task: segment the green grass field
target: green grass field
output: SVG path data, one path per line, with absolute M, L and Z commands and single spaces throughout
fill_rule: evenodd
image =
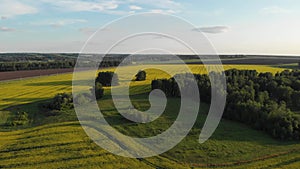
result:
M 116 156 L 102 149 L 90 140 L 77 121 L 75 113 L 71 111 L 58 116 L 48 117 L 43 116 L 39 109 L 38 104 L 51 98 L 57 93 L 66 92 L 71 92 L 72 74 L 59 74 L 61 75 L 46 76 L 12 81 L 0 82 L 0 125 L 5 124 L 12 114 L 18 111 L 27 111 L 33 119 L 32 123 L 26 126 L 17 128 L 9 128 L 1 127 L 0 138 L 0 168 L 193 168 L 205 168 L 209 167 L 220 168 L 300 168 L 300 143 L 274 140 L 266 134 L 252 129 L 242 124 L 226 120 L 222 121 L 211 139 L 203 144 L 198 144 L 198 138 L 208 109 L 207 105 L 203 104 L 196 123 L 188 136 L 172 150 L 158 156 L 141 160 Z M 168 128 L 175 119 L 180 100 L 176 98 L 170 98 L 166 111 L 162 116 L 155 121 L 148 124 L 137 124 L 126 121 L 113 109 L 113 102 L 108 96 L 98 102 L 106 117 L 112 117 L 107 119 L 109 123 L 122 133 L 133 136 L 142 137 L 155 135 Z M 132 102 L 138 104 L 141 109 L 146 109 L 149 105 L 147 97 L 144 93 L 149 91 L 151 79 L 168 77 L 167 74 L 153 70 L 147 70 L 147 80 L 142 82 L 131 82 L 131 91 L 135 94 L 132 98 Z M 284 69 L 264 66 L 226 65 L 223 69 L 255 69 L 260 72 L 269 72 L 276 73 Z M 197 65 L 188 65 L 194 73 L 205 73 L 204 67 Z M 172 71 L 181 69 L 180 65 L 160 65 Z M 125 75 L 118 78 L 121 82 L 120 86 L 125 85 L 129 77 Z M 125 71 L 134 67 L 121 67 Z M 135 66 L 136 69 L 142 69 L 142 66 Z M 109 94 L 107 89 L 105 94 Z

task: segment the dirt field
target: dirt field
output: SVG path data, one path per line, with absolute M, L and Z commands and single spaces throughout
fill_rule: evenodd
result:
M 242 58 L 223 59 L 221 59 L 222 63 L 223 64 L 228 65 L 226 64 L 248 65 L 273 65 L 288 64 L 299 63 L 300 61 L 300 57 L 244 57 Z M 201 64 L 203 63 L 199 60 L 194 60 L 190 61 L 186 61 L 187 64 Z M 208 60 L 207 59 L 206 64 L 215 64 L 219 62 L 217 62 L 213 60 Z
M 73 68 L 68 68 L 70 69 L 55 69 L 37 70 L 32 70 L 20 71 L 4 72 L 0 72 L 0 81 L 7 80 L 17 79 L 21 78 L 32 77 L 38 76 L 49 75 L 61 73 L 65 73 L 72 72 L 73 70 Z

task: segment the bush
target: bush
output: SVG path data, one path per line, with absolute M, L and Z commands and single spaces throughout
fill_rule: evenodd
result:
M 58 110 L 69 109 L 73 108 L 73 98 L 71 94 L 64 93 L 60 93 L 56 95 L 53 99 L 46 107 L 47 108 L 53 110 Z
M 142 81 L 146 80 L 146 72 L 143 70 L 141 70 L 136 74 L 135 78 L 136 76 L 136 81 Z
M 96 82 L 98 82 L 102 84 L 104 86 L 114 86 L 119 85 L 118 79 L 119 81 L 117 74 L 113 73 L 115 72 L 110 72 L 108 71 L 106 72 L 99 72 L 97 78 L 96 77 Z
M 27 113 L 25 112 L 18 112 L 13 118 L 10 123 L 11 126 L 14 126 L 25 125 L 29 123 L 29 118 Z

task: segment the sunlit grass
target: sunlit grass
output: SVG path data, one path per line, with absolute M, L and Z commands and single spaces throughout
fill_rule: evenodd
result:
M 56 75 L 46 76 L 9 81 L 0 82 L 0 110 L 7 108 L 11 106 L 34 102 L 51 98 L 57 93 L 68 92 L 72 92 L 72 73 L 67 73 Z M 168 78 L 171 76 L 156 69 L 146 69 L 147 75 L 146 81 L 138 82 L 131 82 L 131 86 L 149 85 L 152 79 Z M 258 65 L 259 66 L 247 65 L 224 65 L 224 69 L 226 70 L 234 68 L 241 69 L 254 69 L 260 72 L 269 72 L 276 73 L 285 69 Z M 119 78 L 120 80 L 120 86 L 128 84 L 128 80 L 131 80 L 133 77 L 125 73 L 132 69 L 137 70 L 144 69 L 145 65 L 138 65 L 136 66 L 125 66 L 120 68 L 123 73 Z M 174 73 L 185 71 L 182 65 L 156 65 L 155 67 L 167 70 Z M 207 72 L 203 65 L 188 65 L 193 73 L 202 74 Z M 79 72 L 82 76 L 81 80 L 85 80 L 85 74 L 97 74 L 94 72 L 87 71 L 83 72 Z M 115 68 L 107 68 L 100 71 L 113 71 Z M 90 86 L 81 86 L 77 88 L 85 89 Z M 145 90 L 150 90 L 149 86 Z
M 8 132 L 0 132 L 0 168 L 86 168 L 154 168 L 158 167 L 165 168 L 188 168 L 192 166 L 196 168 L 206 168 L 207 165 L 215 165 L 220 168 L 225 165 L 231 166 L 227 168 L 240 168 L 283 167 L 288 166 L 291 168 L 300 166 L 298 160 L 300 156 L 299 148 L 300 144 L 293 142 L 285 142 L 277 141 L 262 132 L 256 131 L 242 124 L 226 120 L 222 120 L 218 128 L 210 140 L 202 144 L 198 144 L 198 139 L 205 117 L 205 112 L 208 107 L 202 104 L 202 112 L 199 114 L 197 122 L 187 137 L 173 149 L 159 156 L 148 158 L 144 161 L 116 156 L 99 147 L 86 135 L 78 122 L 66 122 L 54 123 L 31 128 Z M 124 134 L 138 136 L 144 136 L 155 135 L 159 131 L 167 129 L 176 116 L 172 113 L 178 108 L 179 99 L 170 99 L 170 106 L 167 107 L 167 113 L 158 121 L 148 125 L 131 123 L 127 121 L 121 120 L 115 115 L 118 113 L 110 109 L 112 100 L 107 99 L 100 102 L 103 106 L 103 111 L 115 118 L 113 126 Z M 139 99 L 139 95 L 132 99 Z M 140 104 L 145 106 L 148 104 Z M 291 150 L 298 150 L 294 152 Z
M 206 165 L 213 164 L 221 168 L 223 164 L 229 168 L 299 168 L 300 154 L 300 144 L 293 142 L 285 142 L 277 141 L 262 132 L 253 130 L 245 125 L 226 120 L 222 121 L 212 138 L 203 144 L 198 144 L 198 139 L 208 106 L 203 105 L 201 112 L 195 125 L 187 138 L 186 138 L 173 149 L 157 157 L 148 158 L 143 161 L 116 156 L 99 147 L 88 138 L 77 121 L 74 112 L 64 116 L 41 118 L 41 126 L 4 132 L 0 132 L 0 168 L 120 168 L 155 168 L 159 167 L 166 168 L 189 168 L 193 166 L 196 168 L 206 168 Z M 56 94 L 62 92 L 71 92 L 72 88 L 72 73 L 31 78 L 19 80 L 0 82 L 1 93 L 0 94 L 0 110 L 22 104 L 35 102 L 51 98 Z M 148 125 L 128 123 L 124 123 L 124 119 L 114 110 L 110 107 L 114 106 L 111 99 L 107 98 L 100 101 L 106 114 L 114 117 L 111 121 L 116 129 L 125 134 L 143 137 L 144 136 L 155 135 L 160 132 L 167 129 L 176 117 L 174 113 L 178 108 L 179 104 L 179 100 L 174 98 L 170 100 L 172 106 L 167 107 L 167 112 L 157 121 Z M 143 65 L 124 67 L 120 68 L 123 73 L 119 75 L 120 83 L 120 87 L 130 84 L 132 93 L 140 94 L 150 91 L 150 85 L 152 79 L 168 78 L 171 76 L 156 69 L 146 69 L 147 75 L 146 81 L 139 82 L 129 81 L 133 78 L 128 72 L 132 69 L 137 70 L 145 68 Z M 274 73 L 282 71 L 284 69 L 265 66 L 243 65 L 224 65 L 225 70 L 234 68 L 241 69 L 254 69 L 260 72 L 270 72 Z M 132 98 L 133 103 L 139 102 L 140 108 L 142 109 L 148 106 L 147 98 L 146 95 L 137 95 Z M 159 65 L 158 67 L 162 69 L 166 69 L 174 73 L 183 71 L 182 65 Z M 193 73 L 201 74 L 206 72 L 205 68 L 201 65 L 188 65 Z M 36 106 L 30 105 L 21 107 L 20 111 L 38 111 Z M 3 123 L 8 116 L 8 111 L 0 111 L 0 123 Z M 66 123 L 68 116 L 72 116 L 73 121 Z M 87 72 L 79 72 L 83 75 L 96 72 L 85 71 Z M 115 68 L 109 68 L 101 71 L 111 71 Z M 78 90 L 86 88 L 90 86 L 80 86 Z M 81 80 L 85 80 L 86 76 L 82 76 Z M 289 152 L 295 149 L 295 152 Z

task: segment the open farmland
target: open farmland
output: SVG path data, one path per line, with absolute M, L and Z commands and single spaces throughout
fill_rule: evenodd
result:
M 65 92 L 71 92 L 72 86 L 72 73 L 67 73 L 63 74 L 60 74 L 48 76 L 44 76 L 32 78 L 17 80 L 0 82 L 1 93 L 0 94 L 0 100 L 1 104 L 0 106 L 0 110 L 13 106 L 52 98 L 55 94 Z M 269 72 L 276 73 L 285 69 L 283 68 L 275 68 L 267 66 L 259 65 L 255 66 L 245 65 L 224 65 L 225 70 L 236 68 L 237 69 L 254 69 L 260 72 Z M 164 73 L 159 72 L 159 73 L 155 70 L 150 70 L 146 73 L 148 77 L 146 81 L 138 82 L 133 82 L 132 86 L 133 85 L 139 85 L 150 84 L 152 79 L 169 78 L 170 76 Z M 181 65 L 154 65 L 158 68 L 167 69 L 174 73 L 183 69 Z M 192 72 L 198 74 L 202 74 L 207 72 L 203 65 L 188 65 Z M 126 69 L 143 69 L 143 66 L 125 66 L 120 69 L 125 71 L 126 73 Z M 120 77 L 119 76 L 120 80 L 126 80 L 131 79 L 124 73 L 125 77 Z M 108 68 L 101 71 L 107 71 L 112 70 L 115 68 Z M 81 73 L 83 74 L 85 73 L 89 74 L 94 72 L 86 71 Z
M 196 124 L 187 137 L 173 149 L 159 156 L 145 159 L 129 159 L 113 155 L 97 146 L 88 138 L 77 121 L 75 113 L 71 112 L 68 114 L 55 117 L 44 117 L 41 115 L 34 118 L 33 125 L 25 126 L 24 129 L 15 130 L 14 128 L 8 129 L 16 131 L 6 131 L 0 132 L 0 168 L 47 168 L 51 167 L 64 168 L 117 168 L 130 166 L 133 168 L 188 168 L 192 167 L 199 168 L 213 167 L 258 168 L 277 168 L 287 167 L 292 168 L 298 165 L 300 154 L 300 144 L 291 141 L 283 142 L 275 140 L 266 134 L 239 123 L 227 120 L 223 120 L 214 134 L 212 138 L 203 144 L 199 144 L 198 140 L 208 107 L 203 103 L 201 111 Z M 7 116 L 2 115 L 2 124 L 9 118 L 10 114 L 20 110 L 25 111 L 34 116 L 41 114 L 37 103 L 48 100 L 58 93 L 67 92 L 71 92 L 72 88 L 72 73 L 62 74 L 29 78 L 22 80 L 5 81 L 0 83 L 1 91 L 1 114 L 7 114 Z M 178 109 L 180 99 L 171 97 L 170 102 L 171 106 L 167 106 L 167 112 L 156 122 L 145 125 L 141 124 L 137 125 L 123 121 L 118 113 L 112 108 L 113 102 L 108 96 L 98 102 L 106 116 L 112 117 L 113 126 L 122 133 L 139 137 L 143 137 L 157 134 L 159 131 L 167 129 L 177 116 L 173 113 Z M 138 102 L 141 109 L 147 108 L 149 104 L 144 93 L 150 91 L 150 84 L 152 79 L 165 78 L 169 78 L 170 75 L 154 69 L 147 70 L 147 81 L 131 82 L 134 94 L 139 94 L 132 97 L 132 102 Z M 284 69 L 265 66 L 225 65 L 223 69 L 255 69 L 259 72 L 270 72 L 274 73 L 282 71 Z M 205 73 L 204 65 L 188 65 L 193 73 Z M 158 68 L 165 68 L 175 72 L 182 69 L 181 65 L 159 65 Z M 125 73 L 124 75 L 119 77 L 120 81 L 120 86 L 127 85 L 129 76 Z M 131 69 L 143 69 L 143 66 L 127 66 L 119 68 L 127 73 Z M 83 74 L 90 74 L 90 71 L 79 72 Z M 108 88 L 105 88 L 106 94 L 110 94 Z M 105 71 L 112 70 L 113 68 L 100 70 Z M 81 86 L 83 90 L 88 86 Z

